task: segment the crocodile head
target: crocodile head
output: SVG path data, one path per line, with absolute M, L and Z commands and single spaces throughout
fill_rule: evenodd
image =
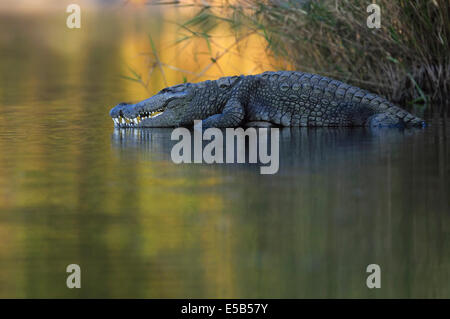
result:
M 120 103 L 110 110 L 110 115 L 113 120 L 116 127 L 174 127 L 192 124 L 192 118 L 189 111 L 191 109 L 190 105 L 195 93 L 193 85 L 189 83 L 185 83 L 163 89 L 155 95 L 147 99 L 135 104 Z

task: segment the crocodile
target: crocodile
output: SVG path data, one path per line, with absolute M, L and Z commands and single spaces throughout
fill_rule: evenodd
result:
M 348 126 L 393 127 L 425 126 L 425 122 L 420 118 L 395 105 L 379 95 L 325 76 L 295 71 L 280 71 L 276 72 L 265 72 L 261 74 L 233 76 L 195 83 L 185 83 L 165 88 L 155 95 L 136 104 L 120 103 L 110 110 L 110 115 L 114 122 L 115 127 L 124 128 L 153 127 L 185 127 L 194 125 L 194 120 L 199 120 L 202 128 L 214 127 L 263 126 L 274 126 L 295 127 Z

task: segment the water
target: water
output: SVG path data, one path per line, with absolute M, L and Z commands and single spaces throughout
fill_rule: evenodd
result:
M 274 176 L 259 175 L 259 165 L 175 165 L 170 159 L 170 129 L 115 131 L 107 114 L 110 107 L 120 101 L 141 99 L 147 94 L 137 84 L 117 77 L 124 72 L 124 52 L 134 43 L 122 25 L 110 23 L 118 17 L 104 17 L 104 28 L 93 28 L 92 22 L 87 22 L 88 33 L 78 33 L 54 27 L 65 21 L 60 17 L 3 15 L 0 22 L 0 297 L 141 297 L 145 298 L 246 297 L 299 298 L 308 297 L 416 297 L 450 297 L 449 119 L 436 114 L 426 120 L 431 124 L 426 129 L 404 130 L 330 129 L 283 129 L 280 133 L 280 171 Z M 380 264 L 382 272 L 382 289 L 370 290 L 366 287 L 366 266 L 373 263 Z M 66 289 L 66 265 L 78 263 L 82 270 L 82 289 Z

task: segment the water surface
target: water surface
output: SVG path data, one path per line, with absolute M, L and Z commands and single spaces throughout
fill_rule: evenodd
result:
M 91 27 L 88 33 L 74 33 L 57 27 L 65 18 L 4 15 L 0 22 L 0 297 L 141 297 L 145 298 L 248 297 L 256 298 L 371 297 L 450 297 L 449 120 L 441 115 L 428 116 L 429 128 L 413 130 L 321 129 L 283 129 L 280 133 L 280 171 L 274 176 L 259 175 L 259 165 L 224 165 L 174 164 L 170 159 L 170 129 L 114 130 L 107 112 L 117 101 L 142 99 L 146 93 L 137 84 L 118 77 L 127 68 L 123 53 L 135 42 L 113 16 L 104 17 L 104 27 Z M 366 287 L 366 266 L 373 263 L 380 264 L 382 271 L 382 289 L 370 290 Z M 78 263 L 82 270 L 82 289 L 66 289 L 66 265 Z M 157 76 L 153 87 L 162 88 L 163 80 Z M 143 22 L 139 29 L 156 22 Z

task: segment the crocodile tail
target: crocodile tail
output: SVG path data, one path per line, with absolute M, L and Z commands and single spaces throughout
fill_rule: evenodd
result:
M 390 114 L 397 118 L 401 124 L 407 127 L 424 127 L 425 125 L 425 121 L 421 118 L 414 115 L 401 108 L 394 105 L 390 105 L 390 106 L 386 111 L 386 113 Z
M 401 108 L 396 106 L 389 102 L 384 101 L 380 105 L 379 111 L 367 120 L 366 125 L 374 127 L 425 127 L 425 121 L 421 118 L 414 115 L 406 111 Z

